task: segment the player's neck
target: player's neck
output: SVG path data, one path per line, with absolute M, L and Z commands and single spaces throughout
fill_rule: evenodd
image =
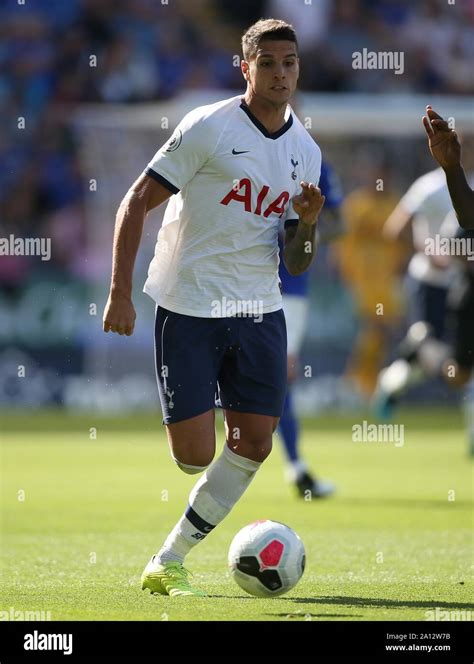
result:
M 276 105 L 260 97 L 253 96 L 247 91 L 243 99 L 251 112 L 269 133 L 274 133 L 281 129 L 285 123 L 285 114 L 287 107 L 287 103 Z

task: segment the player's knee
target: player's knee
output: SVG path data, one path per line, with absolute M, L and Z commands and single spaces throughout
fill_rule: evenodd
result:
M 267 436 L 269 437 L 262 438 L 252 441 L 251 445 L 252 451 L 252 459 L 260 463 L 264 461 L 270 454 L 272 450 L 272 436 Z
M 212 458 L 207 461 L 207 460 L 203 458 L 199 459 L 193 460 L 194 463 L 192 464 L 181 461 L 174 456 L 173 459 L 178 467 L 184 472 L 191 475 L 197 474 L 205 471 L 211 462 Z

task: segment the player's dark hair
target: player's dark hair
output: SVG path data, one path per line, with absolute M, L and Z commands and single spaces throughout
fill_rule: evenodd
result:
M 256 55 L 260 41 L 265 40 L 277 41 L 282 40 L 293 41 L 298 49 L 298 44 L 295 31 L 292 25 L 281 20 L 277 19 L 261 19 L 249 27 L 242 37 L 242 48 L 244 60 L 248 61 Z

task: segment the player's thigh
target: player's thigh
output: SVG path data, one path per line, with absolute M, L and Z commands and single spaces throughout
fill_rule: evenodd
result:
M 216 443 L 215 428 L 215 411 L 213 409 L 194 417 L 171 424 L 166 425 L 166 431 L 171 452 L 174 458 L 182 463 L 197 466 L 206 466 L 210 464 L 214 456 Z
M 265 314 L 262 319 L 242 318 L 235 322 L 238 328 L 238 342 L 230 355 L 226 355 L 220 369 L 218 380 L 222 407 L 226 410 L 268 416 L 269 422 L 273 422 L 281 416 L 287 389 L 287 341 L 285 320 L 283 310 Z
M 157 383 L 163 414 L 163 423 L 168 425 L 194 418 L 215 408 L 215 394 L 217 387 L 217 379 L 221 359 L 218 340 L 219 336 L 218 319 L 207 319 L 183 315 L 158 307 L 156 312 L 155 331 L 155 355 Z
M 407 281 L 408 305 L 408 321 L 409 325 L 419 321 L 423 321 L 430 324 L 433 336 L 438 339 L 443 339 L 445 329 L 447 288 L 434 286 L 416 279 L 409 277 Z

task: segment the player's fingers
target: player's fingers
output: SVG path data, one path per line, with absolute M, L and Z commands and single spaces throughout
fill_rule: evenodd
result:
M 428 117 L 430 118 L 430 120 L 436 119 L 443 120 L 443 119 L 439 114 L 434 111 L 430 105 L 429 104 L 426 108 Z
M 125 329 L 125 334 L 126 336 L 130 336 L 133 334 L 134 328 L 134 324 L 133 324 L 129 326 Z
M 113 333 L 123 334 L 126 326 L 121 324 L 111 323 L 104 323 L 104 331 L 109 332 L 109 331 Z
M 437 119 L 433 119 L 431 122 L 432 126 L 436 128 L 435 129 L 443 131 L 451 131 L 451 130 L 447 122 L 443 120 Z
M 307 194 L 310 197 L 315 197 L 317 194 L 319 190 L 317 186 L 313 183 L 307 183 L 307 187 L 304 187 L 303 193 Z
M 119 324 L 111 321 L 105 320 L 103 324 L 103 328 L 105 332 L 109 332 L 116 333 L 118 330 Z
M 308 200 L 302 199 L 301 200 L 297 200 L 293 202 L 296 203 L 297 207 L 299 206 L 301 208 L 307 208 L 309 207 L 309 203 Z
M 311 186 L 311 191 L 312 199 L 316 201 L 320 199 L 321 199 L 322 195 L 321 189 L 317 186 L 313 184 Z
M 425 116 L 423 116 L 422 120 L 425 130 L 427 134 L 430 138 L 434 135 L 434 131 L 430 123 L 428 118 Z
M 298 204 L 302 205 L 306 208 L 311 197 L 311 193 L 309 188 L 307 187 L 303 187 L 302 192 L 294 197 L 294 201 Z

